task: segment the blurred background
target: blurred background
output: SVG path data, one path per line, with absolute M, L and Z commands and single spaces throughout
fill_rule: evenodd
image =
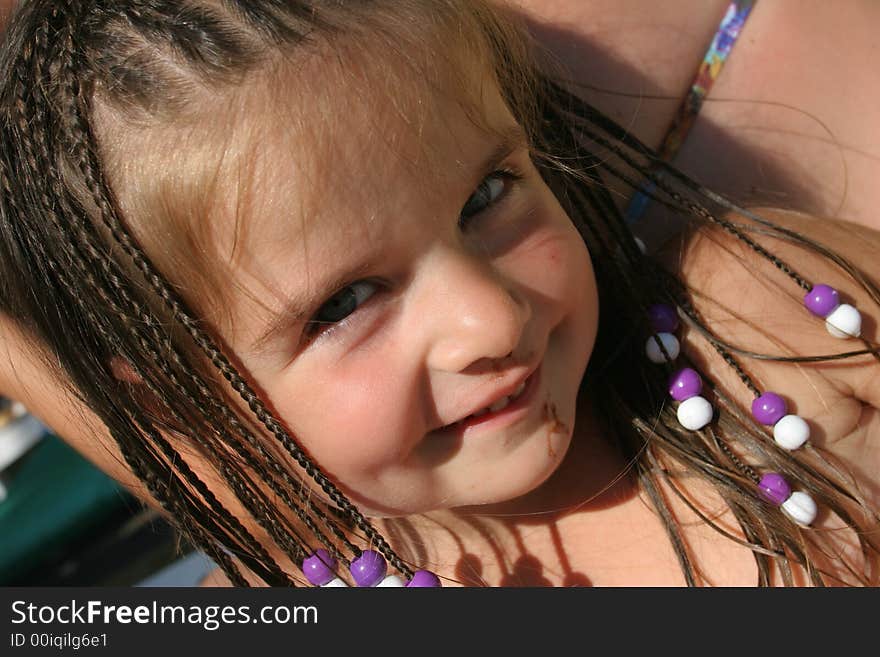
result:
M 197 586 L 214 564 L 191 547 L 156 511 L 146 508 L 115 482 L 73 451 L 17 402 L 0 397 L 0 586 Z
M 113 481 L 63 443 L 17 402 L 0 397 L 0 586 L 68 586 L 189 586 L 196 585 L 213 566 L 205 557 L 195 551 L 154 511 L 144 508 Z M 10 13 L 17 0 L 0 0 L 0 36 L 4 30 Z

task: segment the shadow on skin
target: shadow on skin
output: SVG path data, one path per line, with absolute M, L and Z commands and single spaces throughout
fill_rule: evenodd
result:
M 626 467 L 605 440 L 588 430 L 593 426 L 581 409 L 578 425 L 589 429 L 576 433 L 565 459 L 549 479 L 535 490 L 517 499 L 497 504 L 456 509 L 453 517 L 398 518 L 383 523 L 383 531 L 403 559 L 416 567 L 432 568 L 438 558 L 433 536 L 443 545 L 438 568 L 463 586 L 592 586 L 588 574 L 573 569 L 558 524 L 571 515 L 597 511 L 619 505 L 639 493 L 630 477 L 620 476 Z M 543 558 L 533 552 L 524 538 L 537 531 L 543 536 Z M 548 434 L 558 428 L 550 425 Z
M 773 206 L 822 215 L 832 211 L 824 207 L 814 181 L 803 180 L 789 173 L 765 151 L 760 152 L 745 145 L 733 128 L 715 124 L 702 115 L 697 121 L 674 161 L 680 170 L 713 190 L 744 206 Z M 542 24 L 525 18 L 528 28 L 542 44 L 549 44 L 551 55 L 562 61 L 577 62 L 570 70 L 570 74 L 581 83 L 593 87 L 580 89 L 579 95 L 624 126 L 634 123 L 637 116 L 654 111 L 668 111 L 682 100 L 661 97 L 661 90 L 638 70 L 603 51 L 587 38 L 564 28 Z M 640 229 L 647 224 L 654 232 L 658 223 L 665 224 L 672 221 L 669 213 L 654 204 L 640 223 Z M 705 100 L 706 104 L 714 102 L 711 95 Z M 619 194 L 622 206 L 626 199 Z

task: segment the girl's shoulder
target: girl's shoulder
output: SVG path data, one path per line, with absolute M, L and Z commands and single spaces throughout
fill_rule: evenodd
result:
M 732 276 L 741 284 L 755 292 L 754 286 L 758 279 L 781 286 L 778 294 L 803 299 L 806 289 L 783 270 L 786 264 L 808 284 L 837 282 L 842 295 L 852 295 L 850 302 L 864 299 L 870 307 L 869 297 L 845 270 L 845 260 L 877 286 L 880 282 L 880 230 L 839 219 L 832 219 L 784 209 L 759 207 L 750 209 L 749 213 L 769 222 L 777 228 L 761 225 L 745 216 L 733 212 L 721 217 L 733 230 L 721 225 L 696 224 L 684 230 L 658 248 L 656 255 L 667 267 L 683 277 L 688 284 L 703 284 Z M 767 254 L 761 255 L 738 235 L 734 234 L 734 230 L 765 249 Z M 712 290 L 722 295 L 739 291 L 734 285 Z M 877 336 L 872 334 L 866 338 L 873 340 Z

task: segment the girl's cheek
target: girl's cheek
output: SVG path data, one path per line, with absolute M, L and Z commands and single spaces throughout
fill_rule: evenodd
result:
M 519 253 L 519 270 L 523 273 L 527 283 L 540 289 L 553 298 L 564 296 L 571 292 L 570 285 L 585 285 L 591 275 L 591 265 L 588 252 L 580 236 L 572 225 L 571 229 L 557 221 L 548 223 L 545 229 L 536 232 L 531 240 Z
M 296 387 L 302 394 L 291 395 L 285 411 L 299 438 L 322 466 L 340 476 L 374 469 L 396 458 L 406 447 L 407 429 L 411 433 L 415 423 L 405 410 L 415 408 L 402 392 L 416 386 L 398 382 L 400 378 L 392 357 L 379 351 L 366 356 L 350 358 L 348 363 L 325 370 L 325 375 L 311 380 L 304 374 Z
M 544 265 L 549 264 L 557 271 L 568 264 L 572 250 L 570 246 L 566 244 L 567 235 L 553 234 L 543 243 L 540 255 L 540 260 Z

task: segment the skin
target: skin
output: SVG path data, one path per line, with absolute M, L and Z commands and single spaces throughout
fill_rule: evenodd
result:
M 872 0 L 848 0 L 844 5 L 816 0 L 758 0 L 674 164 L 713 190 L 726 194 L 743 205 L 783 207 L 819 217 L 839 219 L 880 230 L 880 191 L 874 181 L 880 178 L 880 77 L 865 63 L 878 55 L 876 26 L 880 20 L 880 5 Z M 541 45 L 549 49 L 586 98 L 650 145 L 658 147 L 728 6 L 728 0 L 672 0 L 661 3 L 628 0 L 500 0 L 523 17 Z M 639 227 L 647 232 L 664 216 L 656 211 Z
M 329 473 L 340 478 L 359 503 L 377 515 L 420 514 L 381 523 L 389 538 L 422 566 L 434 569 L 451 584 L 680 585 L 681 573 L 654 512 L 625 480 L 614 481 L 624 467 L 604 445 L 586 406 L 574 408 L 574 395 L 590 351 L 596 308 L 584 249 L 520 150 L 502 162 L 517 165 L 526 176 L 500 207 L 504 221 L 525 222 L 525 231 L 516 230 L 509 249 L 498 255 L 487 235 L 458 235 L 457 215 L 479 181 L 473 172 L 495 144 L 480 135 L 448 99 L 436 98 L 437 113 L 425 117 L 426 131 L 418 141 L 386 111 L 375 134 L 400 136 L 393 150 L 377 139 L 326 145 L 331 151 L 314 150 L 316 162 L 332 154 L 334 169 L 313 166 L 310 177 L 321 205 L 321 221 L 305 224 L 285 214 L 302 200 L 276 179 L 304 137 L 286 129 L 261 142 L 265 161 L 254 171 L 254 186 L 279 191 L 246 209 L 261 238 L 229 250 L 235 216 L 218 219 L 218 247 L 227 248 L 240 288 L 262 295 L 263 305 L 250 305 L 246 293 L 232 299 L 233 330 L 227 335 L 264 392 Z M 743 298 L 758 317 L 778 317 L 778 335 L 737 334 L 739 340 L 766 340 L 755 348 L 779 349 L 779 339 L 796 352 L 826 353 L 840 346 L 798 311 L 796 299 L 781 295 L 771 284 L 792 285 L 724 235 L 706 231 L 670 244 L 663 254 L 668 265 L 720 305 L 742 310 Z M 874 496 L 880 461 L 877 444 L 877 365 L 865 357 L 841 366 L 797 369 L 777 364 L 748 364 L 763 384 L 798 400 L 798 411 L 819 429 L 821 444 L 845 461 Z M 300 350 L 292 332 L 264 354 L 248 354 L 248 345 L 302 278 L 366 247 L 383 249 L 382 271 L 369 271 L 391 287 L 375 296 L 373 314 L 340 335 Z M 142 494 L 123 467 L 99 424 L 60 391 L 8 321 L 3 324 L 4 359 L 0 388 L 24 403 L 87 456 Z M 430 430 L 468 410 L 482 394 L 537 355 L 555 372 L 540 398 L 539 413 L 516 430 L 516 451 L 503 450 L 508 435 L 488 434 L 489 441 L 450 444 Z M 673 499 L 673 505 L 707 580 L 716 584 L 754 584 L 754 563 L 747 551 L 716 535 Z M 766 211 L 769 217 L 826 242 L 880 277 L 871 255 L 880 245 L 877 233 L 860 229 L 835 232 L 808 216 Z M 725 382 L 744 406 L 750 399 L 701 339 L 688 335 L 686 347 L 712 377 Z M 787 245 L 768 241 L 773 250 L 820 280 L 853 290 L 832 267 Z M 691 485 L 689 493 L 726 523 L 731 521 L 712 493 Z M 481 98 L 491 123 L 503 128 L 508 117 L 491 92 Z M 352 234 L 339 228 L 353 216 L 371 218 Z M 706 306 L 708 316 L 722 327 L 728 318 L 713 303 Z M 358 164 L 365 155 L 385 165 L 365 172 Z M 347 412 L 331 419 L 323 409 L 337 407 L 344 400 Z M 873 308 L 865 296 L 852 291 L 857 307 Z M 865 337 L 876 342 L 876 323 L 867 322 Z M 351 112 L 335 120 L 356 122 L 363 118 Z M 443 283 L 456 287 L 454 296 L 437 289 Z M 321 243 L 333 246 L 331 256 L 322 258 Z M 358 185 L 338 187 L 338 180 L 359 180 Z M 435 162 L 461 162 L 448 170 Z

